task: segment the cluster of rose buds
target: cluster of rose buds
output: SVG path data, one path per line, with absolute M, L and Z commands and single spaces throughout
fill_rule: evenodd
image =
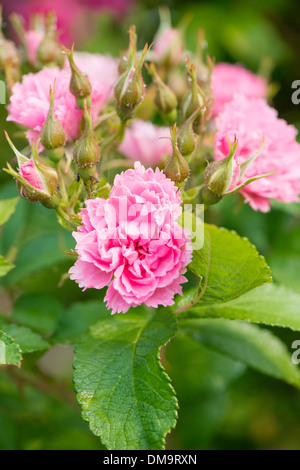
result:
M 13 86 L 21 77 L 21 67 L 23 63 L 32 70 L 38 70 L 45 66 L 51 67 L 54 66 L 63 67 L 65 58 L 62 52 L 62 47 L 58 39 L 57 22 L 56 16 L 52 13 L 48 13 L 45 17 L 41 15 L 35 15 L 32 19 L 29 29 L 25 27 L 23 18 L 19 15 L 15 13 L 11 13 L 10 20 L 20 43 L 20 48 L 12 41 L 5 38 L 1 31 L 1 8 L 0 10 L 0 71 L 3 70 L 5 74 L 10 91 Z
M 61 219 L 80 223 L 79 211 L 87 199 L 109 195 L 110 188 L 109 169 L 128 168 L 135 159 L 146 165 L 158 168 L 184 193 L 192 194 L 207 206 L 215 204 L 225 197 L 239 191 L 255 209 L 268 210 L 268 193 L 281 201 L 287 198 L 270 189 L 271 182 L 277 180 L 282 173 L 278 159 L 287 155 L 294 159 L 299 149 L 292 126 L 285 127 L 266 102 L 267 86 L 266 81 L 237 65 L 217 64 L 205 53 L 206 43 L 203 30 L 198 31 L 196 52 L 185 52 L 185 30 L 187 22 L 174 29 L 164 11 L 160 27 L 150 48 L 147 43 L 141 51 L 137 47 L 137 34 L 134 25 L 129 28 L 129 45 L 119 60 L 98 54 L 78 53 L 59 44 L 55 16 L 50 13 L 44 18 L 37 14 L 27 30 L 20 15 L 12 14 L 11 20 L 21 44 L 21 55 L 13 42 L 1 36 L 0 53 L 0 64 L 11 86 L 8 120 L 27 127 L 26 133 L 32 152 L 31 156 L 22 155 L 7 138 L 18 159 L 19 171 L 13 170 L 10 164 L 6 170 L 16 178 L 20 195 L 34 202 L 39 201 L 46 207 L 55 207 Z M 297 200 L 300 190 L 299 175 L 284 170 L 284 179 L 289 202 Z M 276 156 L 272 161 L 271 128 L 282 129 L 281 135 L 289 134 L 290 152 L 277 145 Z M 264 128 L 258 141 L 255 130 L 254 110 L 260 108 L 273 122 L 272 126 L 261 125 L 257 132 Z M 23 74 L 22 81 L 18 82 L 22 63 L 30 67 L 31 73 Z M 233 110 L 231 120 L 230 106 Z
M 0 4 L 0 72 L 4 71 L 9 89 L 11 89 L 13 85 L 20 77 L 20 66 L 21 58 L 20 53 L 14 42 L 10 40 L 5 38 L 2 32 L 2 7 Z

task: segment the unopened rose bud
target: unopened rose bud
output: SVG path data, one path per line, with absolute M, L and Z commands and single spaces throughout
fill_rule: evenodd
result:
M 196 67 L 196 76 L 198 84 L 205 90 L 206 85 L 210 82 L 213 66 L 213 62 L 208 55 L 207 58 L 206 64 L 203 58 L 204 56 L 204 51 L 207 47 L 207 42 L 205 39 L 205 34 L 204 29 L 200 28 L 197 34 L 197 43 L 195 56 L 194 60 Z
M 236 136 L 233 144 L 227 139 L 229 150 L 228 156 L 220 160 L 210 163 L 206 168 L 204 177 L 205 181 L 205 186 L 202 192 L 202 198 L 204 203 L 209 204 L 214 204 L 220 200 L 223 197 L 237 192 L 252 182 L 271 175 L 277 171 L 254 176 L 243 181 L 244 174 L 260 153 L 264 144 L 264 138 L 260 148 L 254 155 L 246 159 L 241 164 L 235 158 L 238 142 Z
M 173 150 L 173 154 L 167 162 L 164 171 L 165 175 L 173 181 L 177 183 L 182 182 L 188 177 L 190 172 L 188 163 L 185 159 L 181 154 L 178 147 L 177 138 L 176 123 L 170 130 Z
M 183 101 L 181 111 L 183 121 L 187 120 L 193 113 L 197 112 L 202 109 L 205 103 L 205 97 L 203 92 L 197 83 L 196 76 L 196 69 L 194 64 L 191 64 L 189 59 L 187 56 L 187 64 L 189 76 L 191 87 L 189 91 Z M 194 130 L 196 131 L 197 126 L 201 123 L 201 115 L 200 111 L 197 118 L 194 122 Z
M 184 28 L 178 29 L 171 26 L 171 18 L 168 9 L 160 8 L 161 24 L 155 36 L 153 52 L 155 62 L 160 65 L 163 65 L 168 68 L 175 66 L 181 63 L 184 49 L 185 49 L 184 42 Z
M 71 50 L 64 48 L 68 58 L 71 70 L 70 91 L 75 96 L 77 105 L 82 109 L 84 109 L 84 106 L 85 100 L 89 108 L 91 101 L 91 96 L 92 88 L 89 80 L 87 74 L 83 73 L 74 62 L 73 51 L 73 45 Z
M 177 139 L 178 146 L 180 151 L 183 156 L 187 156 L 193 153 L 195 149 L 196 143 L 196 137 L 193 129 L 193 125 L 195 120 L 200 112 L 199 110 L 193 113 L 184 123 L 178 130 Z
M 236 181 L 233 180 L 239 175 L 239 171 L 238 164 L 234 158 L 236 152 L 237 146 L 237 141 L 235 138 L 234 144 L 229 143 L 230 147 L 230 151 L 227 157 L 218 161 L 213 162 L 208 164 L 206 168 L 204 176 L 205 180 L 205 187 L 209 189 L 211 193 L 216 195 L 221 196 L 228 191 L 231 186 L 235 184 Z
M 47 65 L 52 64 L 56 64 L 60 61 L 62 49 L 54 38 L 46 34 L 44 38 L 42 40 L 38 48 L 37 55 L 38 59 L 42 64 Z
M 183 55 L 185 48 L 185 31 L 190 20 L 190 15 L 185 15 L 178 27 L 172 27 L 172 23 L 170 11 L 168 7 L 161 6 L 159 9 L 160 25 L 158 30 L 154 38 L 153 55 L 153 59 L 156 63 L 165 68 L 170 69 L 182 63 Z
M 63 128 L 59 122 L 54 115 L 54 97 L 55 91 L 50 86 L 50 105 L 48 115 L 44 124 L 43 125 L 41 133 L 41 142 L 43 146 L 47 149 L 52 150 L 63 147 L 65 140 L 65 133 Z
M 5 133 L 9 144 L 17 157 L 19 169 L 17 173 L 7 162 L 8 169 L 3 169 L 17 180 L 17 187 L 21 196 L 22 197 L 32 202 L 39 202 L 47 208 L 53 208 L 57 207 L 60 201 L 60 195 L 58 191 L 58 176 L 56 170 L 50 166 L 41 162 L 38 156 L 37 149 L 37 145 L 32 147 L 32 155 L 30 159 L 21 154 L 15 147 L 8 136 L 6 132 Z
M 154 99 L 154 103 L 160 113 L 167 118 L 170 116 L 171 112 L 175 121 L 177 116 L 176 110 L 178 103 L 176 96 L 172 90 L 165 84 L 158 74 L 154 64 L 152 62 L 148 68 L 152 76 L 154 82 L 156 86 L 156 94 Z
M 175 94 L 179 102 L 180 101 L 181 102 L 183 98 L 187 93 L 189 89 L 188 86 L 187 82 L 185 77 L 180 69 L 181 68 L 174 68 L 169 71 L 168 76 L 168 80 L 167 84 L 172 90 Z
M 212 193 L 210 189 L 208 188 L 203 188 L 201 191 L 201 199 L 202 203 L 208 206 L 217 204 L 222 198 L 222 196 Z
M 84 110 L 84 114 L 85 126 L 84 133 L 78 142 L 76 142 L 73 155 L 73 159 L 77 167 L 77 172 L 84 182 L 88 181 L 91 178 L 96 178 L 97 173 L 96 166 L 100 159 L 100 149 L 98 144 L 94 136 L 93 131 L 93 126 L 91 116 L 85 104 Z
M 47 18 L 47 22 L 46 31 L 44 36 L 38 48 L 37 53 L 38 60 L 45 65 L 57 65 L 61 67 L 64 61 L 64 57 L 62 53 L 62 47 L 58 41 L 57 37 L 56 24 L 56 18 L 53 14 L 49 14 Z
M 199 86 L 200 86 L 205 98 L 205 104 L 202 109 L 202 114 L 201 119 L 202 123 L 209 120 L 211 118 L 215 103 L 215 99 L 211 84 L 214 65 L 214 61 L 207 53 L 206 58 L 206 62 L 203 58 L 204 54 L 204 50 L 207 46 L 207 42 L 206 42 L 203 29 L 199 29 L 197 37 L 197 45 L 195 57 L 196 76 L 196 80 Z
M 149 49 L 147 43 L 143 50 L 140 58 L 138 59 L 135 45 L 132 36 L 132 30 L 130 30 L 130 55 L 128 67 L 125 72 L 121 75 L 116 83 L 114 90 L 117 103 L 117 112 L 122 121 L 125 121 L 131 118 L 136 108 L 143 98 L 145 90 L 145 85 L 142 76 L 142 68 Z
M 168 67 L 180 64 L 182 61 L 182 57 L 184 49 L 182 34 L 178 29 L 174 28 L 169 28 L 164 31 L 157 37 L 153 51 L 155 54 L 156 63 L 163 64 Z
M 129 63 L 131 52 L 131 46 L 129 46 L 129 47 L 122 56 L 120 60 L 118 68 L 119 74 L 123 74 L 127 70 Z M 135 25 L 131 25 L 129 29 L 129 32 L 132 43 L 136 51 L 137 48 L 137 40 L 136 29 Z

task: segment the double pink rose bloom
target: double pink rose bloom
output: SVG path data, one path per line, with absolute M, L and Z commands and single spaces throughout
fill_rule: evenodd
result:
M 82 225 L 73 235 L 77 241 L 76 250 L 79 258 L 70 270 L 71 277 L 84 289 L 91 288 L 100 289 L 108 285 L 105 301 L 113 313 L 120 312 L 125 313 L 130 308 L 144 303 L 148 306 L 155 307 L 159 305 L 168 306 L 173 304 L 175 294 L 182 294 L 181 284 L 187 281 L 183 275 L 191 259 L 192 253 L 188 231 L 175 222 L 181 213 L 181 201 L 178 190 L 172 181 L 165 176 L 158 168 L 154 171 L 150 168 L 146 169 L 137 161 L 134 168 L 116 176 L 110 196 L 107 200 L 99 198 L 86 201 L 86 208 L 81 211 Z

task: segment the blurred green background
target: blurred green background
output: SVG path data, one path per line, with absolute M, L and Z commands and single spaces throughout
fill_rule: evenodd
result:
M 166 348 L 165 365 L 177 392 L 180 406 L 177 428 L 168 436 L 167 446 L 171 449 L 300 449 L 300 392 L 287 385 L 244 368 L 241 364 L 187 341 L 180 335 Z M 300 128 L 300 108 L 291 103 L 291 83 L 300 77 L 299 45 L 300 41 L 300 3 L 292 0 L 204 1 L 175 1 L 163 2 L 169 7 L 175 27 L 186 14 L 192 15 L 187 32 L 187 49 L 195 49 L 197 28 L 204 28 L 208 45 L 207 51 L 219 61 L 240 62 L 253 71 L 267 75 L 279 87 L 273 103 L 282 118 Z M 86 325 L 97 319 L 97 309 L 92 302 L 100 296 L 96 291 L 82 293 L 75 283 L 67 280 L 58 287 L 61 278 L 73 262 L 64 252 L 75 246 L 72 236 L 61 228 L 57 231 L 55 215 L 40 206 L 20 200 L 15 214 L 2 230 L 0 241 L 0 253 L 15 258 L 16 268 L 2 280 L 0 311 L 4 314 L 10 313 L 13 299 L 18 298 L 16 317 L 24 319 L 24 304 L 39 305 L 38 314 L 46 320 L 46 331 L 55 324 L 60 325 L 76 316 L 75 302 L 86 302 Z M 66 357 L 58 376 L 50 365 L 57 362 L 56 350 L 48 352 L 44 358 L 35 353 L 24 360 L 23 367 L 26 377 L 16 379 L 11 371 L 0 373 L 0 449 L 82 449 L 99 448 L 99 441 L 88 430 L 88 426 L 81 419 L 72 388 L 71 349 L 64 345 L 58 358 Z M 248 237 L 266 258 L 271 267 L 275 281 L 300 292 L 300 206 L 276 204 L 269 214 L 256 213 L 236 197 L 229 197 L 208 213 L 206 220 L 236 230 L 240 235 Z M 129 24 L 136 24 L 140 47 L 151 41 L 159 25 L 158 8 L 163 3 L 150 0 L 137 2 L 128 16 L 121 21 L 106 15 L 100 15 L 94 20 L 93 31 L 78 48 L 92 52 L 110 53 L 117 56 L 127 43 Z M 0 170 L 0 198 L 14 197 L 16 192 L 15 184 Z M 0 132 L 0 168 L 11 159 L 11 153 Z M 290 350 L 293 341 L 300 338 L 299 334 L 277 329 L 275 333 L 283 339 Z M 11 123 L 5 124 L 6 110 L 2 105 L 0 111 L 1 127 L 13 133 L 16 129 Z M 44 375 L 42 383 L 30 375 L 37 371 Z M 21 147 L 26 142 L 15 139 Z M 19 250 L 14 254 L 14 244 Z M 38 365 L 33 365 L 38 357 Z

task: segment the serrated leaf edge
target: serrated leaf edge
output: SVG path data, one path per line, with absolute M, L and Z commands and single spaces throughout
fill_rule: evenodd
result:
M 174 335 L 161 345 L 157 347 L 156 357 L 157 363 L 163 377 L 169 389 L 173 396 L 172 397 L 175 407 L 174 412 L 174 416 L 172 425 L 165 431 L 161 439 L 160 448 L 154 450 L 163 450 L 165 446 L 166 438 L 167 434 L 176 426 L 178 415 L 179 404 L 177 399 L 175 390 L 171 383 L 171 379 L 167 374 L 165 369 L 161 363 L 160 356 L 160 350 L 167 345 L 176 334 L 176 332 Z M 94 435 L 100 438 L 101 442 L 110 450 L 116 450 L 108 447 L 101 434 L 101 430 L 99 433 L 97 430 L 97 426 L 93 422 L 93 412 L 86 410 L 85 412 L 82 407 L 84 404 L 80 397 L 83 396 L 83 393 L 79 391 L 75 381 L 75 375 L 77 367 L 76 364 L 76 355 L 77 349 L 84 340 L 83 338 L 80 342 L 75 345 L 74 350 L 75 356 L 73 362 L 73 367 L 74 371 L 73 378 L 74 388 L 77 395 L 77 401 L 81 409 L 81 413 L 83 420 L 88 422 L 90 429 Z M 155 312 L 143 326 L 138 336 L 139 337 L 141 336 L 142 332 L 146 327 L 152 320 L 155 314 Z M 174 314 L 173 321 L 177 332 L 178 329 L 178 321 L 176 316 Z M 94 395 L 89 399 L 92 400 Z M 92 325 L 89 330 L 93 327 Z M 132 378 L 132 379 L 134 383 L 134 379 Z M 136 345 L 135 348 L 136 351 Z

